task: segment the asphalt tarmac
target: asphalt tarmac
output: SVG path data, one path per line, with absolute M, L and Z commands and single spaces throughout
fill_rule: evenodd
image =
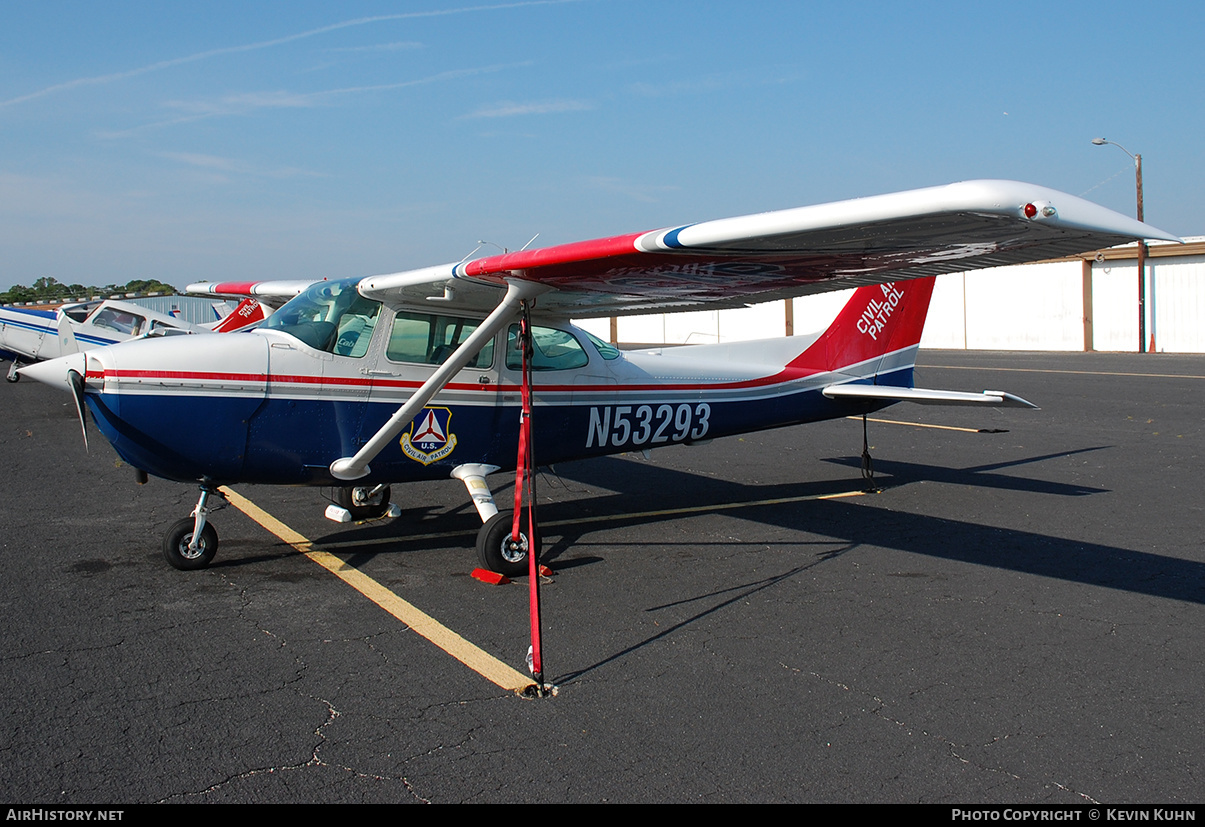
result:
M 86 455 L 70 397 L 29 381 L 0 388 L 0 614 L 4 625 L 0 660 L 0 801 L 42 806 L 174 802 L 861 802 L 1092 804 L 1204 802 L 1205 571 L 1200 480 L 1205 470 L 1205 356 L 922 352 L 918 385 L 964 390 L 1003 389 L 1040 404 L 1040 411 L 893 406 L 869 423 L 878 493 L 861 494 L 861 421 L 842 420 L 556 467 L 538 478 L 545 556 L 556 573 L 542 585 L 545 671 L 557 697 L 526 700 L 483 677 L 233 507 L 213 516 L 222 545 L 210 569 L 186 574 L 167 567 L 158 550 L 169 525 L 192 511 L 196 489 L 159 480 L 140 487 L 91 424 Z M 237 493 L 494 657 L 521 671 L 529 642 L 526 581 L 492 587 L 470 578 L 477 519 L 458 481 L 394 486 L 403 517 L 351 527 L 326 521 L 321 490 L 242 486 Z M 495 493 L 505 502 L 511 476 L 497 475 Z

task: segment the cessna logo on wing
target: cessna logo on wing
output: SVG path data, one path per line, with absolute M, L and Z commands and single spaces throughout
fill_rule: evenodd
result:
M 449 429 L 451 413 L 449 407 L 425 408 L 411 423 L 410 430 L 401 437 L 400 444 L 403 451 L 408 457 L 425 465 L 438 461 L 448 456 L 456 448 L 457 438 Z

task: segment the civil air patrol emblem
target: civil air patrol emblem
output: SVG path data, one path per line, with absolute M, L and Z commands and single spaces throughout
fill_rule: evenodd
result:
M 406 456 L 425 465 L 441 460 L 451 454 L 457 443 L 457 438 L 450 430 L 451 410 L 445 407 L 431 407 L 423 409 L 410 425 L 410 430 L 401 437 L 400 444 Z

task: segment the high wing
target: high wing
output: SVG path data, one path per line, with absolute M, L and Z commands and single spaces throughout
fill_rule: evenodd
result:
M 982 180 L 706 222 L 482 258 L 476 260 L 362 279 L 359 292 L 378 298 L 444 301 L 457 307 L 488 310 L 496 306 L 507 279 L 517 279 L 550 289 L 537 302 L 542 314 L 578 318 L 733 307 L 865 285 L 1072 255 L 1145 238 L 1181 241 L 1177 237 L 1074 196 L 1040 186 L 1004 180 Z

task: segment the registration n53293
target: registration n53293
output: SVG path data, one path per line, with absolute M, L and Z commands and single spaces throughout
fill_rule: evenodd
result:
M 711 408 L 708 403 L 682 404 L 675 406 L 669 404 L 632 406 L 626 405 L 591 407 L 585 447 L 620 447 L 630 444 L 634 446 L 652 445 L 701 439 L 708 433 Z

